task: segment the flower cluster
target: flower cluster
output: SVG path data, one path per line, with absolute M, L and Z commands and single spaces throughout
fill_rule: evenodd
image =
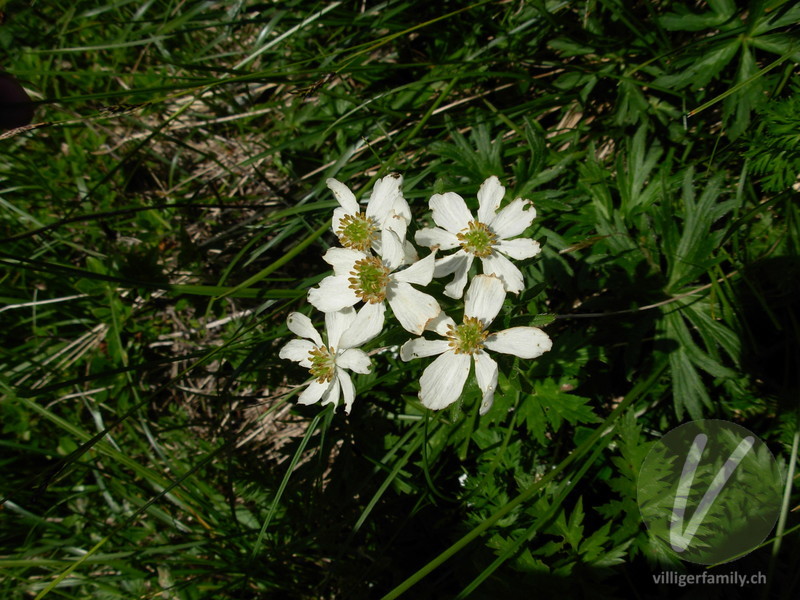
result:
M 462 197 L 452 192 L 432 195 L 429 202 L 435 226 L 419 229 L 413 237 L 418 245 L 431 251 L 422 258 L 407 236 L 412 214 L 401 190 L 402 175 L 392 174 L 377 181 L 364 211 L 349 188 L 332 177 L 326 183 L 340 205 L 333 213 L 332 228 L 342 247 L 331 247 L 323 257 L 334 272 L 308 293 L 308 301 L 325 315 L 325 336 L 318 334 L 307 316 L 294 312 L 286 320 L 290 330 L 301 338 L 290 341 L 280 350 L 280 357 L 292 360 L 309 369 L 311 378 L 298 400 L 301 404 L 335 404 L 343 397 L 346 413 L 350 412 L 356 393 L 348 372 L 369 373 L 371 360 L 359 347 L 375 338 L 384 328 L 387 303 L 395 319 L 406 331 L 416 336 L 401 346 L 400 356 L 403 361 L 439 355 L 424 371 L 420 381 L 419 397 L 424 406 L 438 411 L 459 399 L 472 366 L 482 395 L 481 415 L 491 407 L 498 378 L 498 365 L 486 350 L 534 359 L 552 348 L 551 339 L 536 327 L 516 327 L 492 333 L 489 328 L 502 307 L 507 293 L 518 294 L 524 289 L 523 275 L 510 259 L 520 260 L 535 257 L 540 251 L 539 242 L 520 235 L 531 225 L 537 213 L 529 201 L 518 198 L 500 209 L 505 190 L 496 177 L 487 178 L 478 191 L 478 215 L 473 216 Z M 421 290 L 435 278 L 453 275 L 443 293 L 451 299 L 465 298 L 461 324 L 445 314 L 435 298 Z M 474 259 L 479 258 L 483 273 L 474 276 L 466 289 Z M 426 339 L 423 332 L 433 332 L 444 339 Z

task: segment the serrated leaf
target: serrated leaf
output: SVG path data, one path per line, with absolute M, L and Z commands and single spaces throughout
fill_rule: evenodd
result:
M 546 43 L 549 47 L 559 51 L 561 55 L 565 57 L 574 56 L 578 56 L 596 52 L 594 48 L 580 44 L 568 38 L 556 38 Z
M 750 123 L 751 112 L 761 98 L 763 86 L 761 79 L 757 78 L 723 100 L 723 119 L 728 123 L 726 133 L 731 140 L 736 139 L 746 130 Z M 743 44 L 736 78 L 735 85 L 743 84 L 752 78 L 758 71 L 753 52 L 749 46 Z
M 582 541 L 579 548 L 579 552 L 584 562 L 594 564 L 597 559 L 604 555 L 603 546 L 610 541 L 608 534 L 611 526 L 611 522 L 607 522 L 603 526 L 596 530 L 588 537 Z
M 548 421 L 547 417 L 541 404 L 534 395 L 522 400 L 518 409 L 523 417 L 528 431 L 533 435 L 539 444 L 543 446 L 547 445 L 548 441 L 546 437 L 546 428 Z
M 530 198 L 527 194 L 537 186 L 548 156 L 548 150 L 546 142 L 546 134 L 538 123 L 525 117 L 524 122 L 524 133 L 529 159 L 524 161 L 524 155 L 519 157 L 515 170 L 515 174 L 518 184 L 522 184 L 521 189 L 516 190 L 520 195 Z M 524 177 L 519 176 L 524 173 Z
M 641 427 L 637 421 L 634 410 L 630 410 L 618 422 L 617 426 L 618 442 L 618 447 L 624 463 L 617 463 L 621 470 L 631 481 L 635 481 L 641 466 L 650 449 L 651 444 L 642 440 L 641 433 Z
M 760 19 L 753 31 L 752 35 L 759 36 L 764 32 L 783 27 L 796 25 L 800 20 L 800 5 L 791 3 L 786 3 L 785 7 L 778 8 Z
M 555 321 L 557 315 L 547 314 L 540 314 L 534 316 L 531 320 L 529 326 L 536 327 L 544 327 L 550 324 Z
M 620 154 L 617 166 L 617 181 L 621 202 L 621 210 L 625 218 L 630 218 L 637 209 L 644 209 L 653 202 L 660 187 L 658 183 L 645 186 L 662 153 L 662 149 L 657 145 L 647 146 L 646 141 L 647 127 L 643 124 L 637 131 L 629 147 L 626 162 Z
M 694 420 L 703 418 L 703 406 L 711 408 L 711 401 L 703 383 L 687 354 L 681 347 L 670 354 L 669 360 L 671 369 L 673 397 L 677 417 L 681 420 L 685 409 L 689 414 Z
M 550 573 L 550 569 L 547 564 L 541 560 L 534 557 L 528 549 L 525 549 L 515 561 L 515 567 L 525 571 L 539 573 L 545 575 Z
M 668 13 L 659 18 L 659 23 L 666 29 L 672 31 L 700 31 L 706 29 L 717 28 L 730 19 L 735 10 L 735 6 L 728 2 L 709 2 L 713 11 L 699 14 L 690 12 L 683 6 L 678 6 L 675 13 Z
M 787 59 L 796 62 L 800 62 L 800 48 L 798 48 L 798 42 L 797 38 L 783 33 L 776 33 L 762 35 L 752 38 L 751 42 L 754 47 L 782 56 L 787 54 Z
M 722 235 L 721 231 L 711 232 L 712 225 L 723 215 L 731 211 L 735 206 L 735 199 L 720 202 L 718 198 L 721 193 L 721 176 L 715 176 L 708 183 L 699 200 L 694 200 L 695 194 L 693 186 L 693 169 L 687 169 L 684 179 L 682 199 L 683 203 L 683 227 L 677 246 L 665 248 L 666 257 L 669 263 L 668 272 L 669 280 L 665 290 L 669 293 L 678 293 L 679 289 L 706 271 L 719 259 L 714 257 L 714 250 L 718 240 Z
M 571 394 L 561 389 L 559 384 L 551 379 L 547 379 L 537 385 L 535 394 L 531 399 L 539 405 L 554 431 L 558 431 L 565 420 L 572 425 L 580 423 L 595 423 L 600 421 L 589 404 L 589 399 Z
M 620 84 L 618 93 L 617 110 L 615 118 L 615 122 L 620 125 L 631 124 L 639 122 L 646 113 L 650 106 L 648 100 L 642 92 L 640 85 L 629 80 L 623 80 Z
M 676 310 L 665 315 L 664 319 L 668 337 L 677 341 L 680 346 L 694 365 L 713 376 L 722 378 L 727 377 L 735 377 L 736 373 L 732 370 L 725 367 L 705 353 L 694 341 L 683 317 L 681 313 Z
M 627 555 L 629 546 L 633 543 L 634 539 L 630 539 L 625 542 L 616 546 L 595 560 L 592 564 L 597 567 L 609 567 L 624 563 Z
M 695 90 L 706 86 L 734 57 L 739 47 L 739 40 L 733 40 L 725 43 L 704 53 L 698 60 L 694 60 L 680 73 L 662 76 L 656 79 L 654 85 L 672 88 L 680 88 L 690 85 Z
M 704 339 L 707 347 L 720 346 L 737 365 L 741 354 L 741 340 L 736 333 L 722 322 L 714 320 L 710 314 L 710 309 L 707 303 L 680 302 L 683 312 L 688 316 L 693 324 Z
M 578 551 L 583 537 L 583 525 L 584 513 L 582 503 L 582 496 L 577 501 L 576 505 L 568 519 L 566 516 L 566 510 L 562 510 L 557 517 L 554 523 L 554 529 L 557 534 L 563 536 L 564 540 L 573 550 Z

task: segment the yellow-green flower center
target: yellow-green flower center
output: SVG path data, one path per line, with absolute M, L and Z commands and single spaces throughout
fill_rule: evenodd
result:
M 332 349 L 325 346 L 316 347 L 308 353 L 311 364 L 310 371 L 311 375 L 315 377 L 318 383 L 323 383 L 331 381 L 335 373 L 335 357 Z
M 386 296 L 386 289 L 389 282 L 390 269 L 383 265 L 380 259 L 370 256 L 356 261 L 351 276 L 348 280 L 350 284 L 349 288 L 353 289 L 358 297 L 365 302 L 375 303 L 383 302 Z
M 345 215 L 341 220 L 336 234 L 343 246 L 365 252 L 369 249 L 377 238 L 378 227 L 374 219 L 367 217 L 364 212 L 360 212 L 354 215 Z
M 490 230 L 488 226 L 477 220 L 469 221 L 468 227 L 457 234 L 457 238 L 464 250 L 478 257 L 486 257 L 490 255 L 494 246 L 497 241 L 496 235 Z
M 449 344 L 456 354 L 473 354 L 484 347 L 484 342 L 489 335 L 488 331 L 484 331 L 484 327 L 481 321 L 474 317 L 464 317 L 462 324 L 457 326 L 451 325 L 448 326 L 447 336 L 449 339 Z

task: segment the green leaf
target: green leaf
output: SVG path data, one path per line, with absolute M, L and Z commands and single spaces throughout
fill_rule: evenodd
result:
M 784 7 L 774 9 L 760 18 L 753 30 L 752 35 L 761 37 L 764 32 L 783 27 L 794 26 L 800 21 L 800 5 L 791 2 L 787 2 Z
M 564 538 L 567 544 L 576 552 L 579 550 L 583 536 L 583 525 L 584 513 L 582 503 L 582 498 L 578 498 L 577 503 L 568 520 L 566 517 L 566 510 L 560 512 L 554 523 L 554 530 Z
M 546 446 L 548 442 L 546 435 L 548 419 L 545 411 L 540 401 L 533 395 L 525 398 L 520 402 L 518 410 L 520 414 L 523 418 L 528 432 L 533 435 L 539 445 Z
M 661 187 L 657 181 L 646 185 L 651 178 L 651 174 L 663 152 L 659 145 L 653 144 L 647 147 L 646 142 L 647 127 L 643 124 L 637 131 L 626 153 L 627 159 L 623 162 L 623 154 L 619 156 L 617 164 L 617 181 L 621 202 L 621 210 L 624 218 L 629 219 L 637 211 L 646 210 L 656 199 Z
M 529 326 L 534 327 L 545 327 L 549 325 L 555 321 L 557 315 L 547 314 L 537 314 L 539 315 L 534 315 L 529 324 Z
M 736 92 L 725 98 L 723 102 L 723 118 L 727 124 L 727 134 L 730 139 L 735 140 L 746 130 L 750 123 L 750 113 L 758 105 L 763 93 L 763 79 L 755 79 Z M 745 83 L 759 71 L 751 48 L 747 45 L 742 45 L 741 56 L 735 82 L 736 85 Z
M 548 47 L 559 51 L 560 55 L 565 57 L 586 55 L 597 51 L 594 48 L 581 44 L 571 39 L 562 37 L 560 38 L 556 38 L 548 42 Z
M 671 369 L 673 400 L 678 419 L 682 419 L 684 410 L 688 412 L 690 417 L 695 420 L 703 418 L 703 407 L 711 408 L 712 404 L 704 385 L 701 379 L 684 349 L 679 348 L 670 354 L 669 359 Z
M 751 42 L 754 47 L 772 53 L 780 55 L 786 55 L 788 59 L 795 63 L 800 62 L 800 41 L 796 36 L 792 36 L 784 33 L 776 33 L 762 35 L 752 38 Z
M 736 204 L 735 199 L 720 202 L 722 176 L 717 175 L 709 181 L 699 200 L 695 201 L 695 195 L 693 181 L 693 171 L 690 167 L 685 173 L 682 194 L 684 220 L 680 238 L 675 248 L 668 247 L 663 249 L 668 261 L 668 282 L 665 290 L 671 294 L 677 294 L 686 285 L 705 272 L 719 260 L 713 255 L 717 242 L 722 236 L 722 230 L 712 231 L 713 224 L 720 218 L 733 210 Z
M 699 59 L 693 56 L 690 63 L 684 62 L 678 64 L 676 68 L 684 66 L 686 67 L 682 72 L 659 77 L 654 81 L 654 85 L 670 88 L 680 88 L 690 85 L 694 91 L 706 86 L 734 57 L 739 47 L 739 40 L 735 40 L 718 43 L 715 48 L 711 48 L 704 52 Z
M 669 31 L 700 31 L 706 29 L 717 28 L 729 20 L 736 10 L 735 4 L 728 0 L 709 1 L 709 4 L 713 11 L 700 14 L 690 12 L 685 6 L 678 5 L 675 13 L 668 13 L 659 18 L 660 25 Z
M 564 391 L 556 381 L 549 378 L 541 382 L 537 382 L 535 394 L 528 401 L 538 405 L 555 431 L 559 431 L 564 420 L 574 426 L 580 423 L 596 423 L 599 419 L 592 408 L 588 398 L 577 396 Z
M 741 354 L 741 341 L 736 332 L 720 320 L 715 320 L 711 314 L 712 307 L 709 302 L 695 302 L 684 300 L 678 302 L 682 309 L 683 313 L 697 329 L 704 340 L 707 349 L 722 348 L 731 360 L 737 365 Z
M 735 372 L 719 363 L 702 350 L 699 347 L 694 341 L 683 317 L 681 312 L 675 311 L 671 311 L 664 316 L 664 320 L 666 325 L 667 336 L 671 339 L 675 339 L 694 365 L 713 376 L 722 378 L 729 377 L 735 377 Z

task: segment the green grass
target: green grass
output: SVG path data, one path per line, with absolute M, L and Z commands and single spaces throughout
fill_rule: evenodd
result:
M 635 503 L 638 468 L 655 439 L 686 420 L 715 417 L 742 424 L 768 443 L 783 469 L 792 474 L 798 427 L 798 320 L 800 217 L 796 203 L 800 102 L 792 77 L 800 60 L 799 9 L 789 2 L 684 4 L 679 2 L 379 2 L 181 2 L 76 2 L 6 3 L 0 36 L 5 70 L 22 82 L 36 103 L 35 128 L 0 138 L 1 299 L 0 400 L 0 594 L 4 598 L 408 598 L 659 597 L 650 574 L 683 567 L 649 538 Z M 424 409 L 416 395 L 426 360 L 403 363 L 392 350 L 411 336 L 391 322 L 365 349 L 373 352 L 373 373 L 354 377 L 358 393 L 351 413 L 295 403 L 307 372 L 277 355 L 289 338 L 285 316 L 295 310 L 323 323 L 305 297 L 330 271 L 321 254 L 338 242 L 329 227 L 335 201 L 324 180 L 335 176 L 363 199 L 379 176 L 399 171 L 417 228 L 430 223 L 429 197 L 454 190 L 471 204 L 483 179 L 496 174 L 512 198 L 530 198 L 539 214 L 526 235 L 542 242 L 542 255 L 520 263 L 527 288 L 507 299 L 496 325 L 545 327 L 554 349 L 532 362 L 501 356 L 499 388 L 492 411 L 479 417 L 480 390 L 469 382 L 459 403 L 439 413 Z M 751 596 L 794 598 L 797 592 L 797 494 L 789 479 L 779 529 L 734 569 L 769 573 L 769 585 L 747 588 Z

